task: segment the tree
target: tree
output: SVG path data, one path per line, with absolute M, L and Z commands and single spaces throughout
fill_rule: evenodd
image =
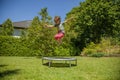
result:
M 40 40 L 39 40 L 41 44 L 40 47 L 41 47 L 42 55 L 48 55 L 46 56 L 51 55 L 52 55 L 54 51 L 53 52 L 54 48 L 53 50 L 54 47 L 52 47 L 56 45 L 55 44 L 53 40 L 53 35 L 54 35 L 56 30 L 55 29 L 51 29 L 47 28 L 44 27 L 45 23 L 50 24 L 52 23 L 52 16 L 51 18 L 48 14 L 47 8 L 42 8 L 40 12 L 39 13 L 40 17 L 41 15 L 41 26 L 42 28 L 40 32 L 40 37 L 39 35 Z
M 75 30 L 76 34 L 78 34 L 76 39 L 72 39 L 73 44 L 82 51 L 83 47 L 87 46 L 90 42 L 99 43 L 101 39 L 101 37 L 114 37 L 119 35 L 120 37 L 120 23 L 119 25 L 120 19 L 120 8 L 118 3 L 120 3 L 116 0 L 118 2 L 114 3 L 113 4 L 113 0 L 86 0 L 86 1 L 79 4 L 81 5 L 77 7 L 72 9 L 67 15 L 67 19 L 68 18 L 71 16 L 76 16 L 76 20 L 71 22 L 71 26 L 75 26 L 72 28 Z
M 40 12 L 39 13 L 39 14 L 41 17 L 42 22 L 48 22 L 52 19 L 48 14 L 47 8 L 42 8 Z
M 35 16 L 32 21 L 30 26 L 28 30 L 28 34 L 29 38 L 32 38 L 33 39 L 38 36 L 39 31 L 41 26 L 40 25 L 40 21 L 38 16 Z
M 2 33 L 1 31 L 2 35 L 13 35 L 14 28 L 11 20 L 9 19 L 7 19 L 2 25 Z
M 43 54 L 47 55 L 51 54 L 53 51 L 51 50 L 53 50 L 51 46 L 53 44 L 52 41 L 52 37 L 54 36 L 52 36 L 54 32 L 53 30 L 46 28 L 44 26 L 45 23 L 50 23 L 51 21 L 51 19 L 48 15 L 47 8 L 43 8 L 39 13 L 40 13 L 41 18 L 40 20 L 38 16 L 33 19 L 31 24 L 28 30 L 28 42 L 30 43 L 29 46 L 33 51 L 37 52 L 36 55 L 45 55 Z

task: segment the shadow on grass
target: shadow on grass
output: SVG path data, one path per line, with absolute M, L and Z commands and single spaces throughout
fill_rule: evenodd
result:
M 8 70 L 1 72 L 0 73 L 0 78 L 2 78 L 9 75 L 18 74 L 18 73 L 20 70 L 21 69 L 16 69 L 14 70 Z
M 4 67 L 9 65 L 1 64 L 0 67 Z
M 65 67 L 68 68 L 70 67 L 70 64 L 68 63 L 51 63 L 50 67 L 63 68 Z M 46 63 L 42 64 L 49 67 L 49 63 L 48 62 Z M 75 64 L 71 64 L 71 67 L 75 67 L 76 65 Z

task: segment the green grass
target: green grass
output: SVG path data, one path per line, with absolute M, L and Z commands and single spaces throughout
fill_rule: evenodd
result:
M 4 56 L 0 57 L 0 80 L 120 80 L 120 57 L 112 57 L 110 58 L 106 57 L 100 58 L 82 57 L 77 57 L 78 63 L 78 65 L 77 66 L 67 67 L 67 66 L 62 64 L 63 66 L 64 67 L 60 66 L 54 64 L 54 66 L 49 68 L 47 65 L 42 65 L 42 62 L 40 58 L 32 57 L 2 57 Z M 57 63 L 61 64 L 60 62 Z M 74 63 L 73 61 L 72 64 Z M 54 63 L 56 63 L 55 61 Z

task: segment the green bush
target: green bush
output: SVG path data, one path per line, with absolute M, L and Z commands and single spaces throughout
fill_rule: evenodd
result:
M 35 51 L 33 51 L 29 48 L 28 48 L 27 44 L 24 44 L 24 42 L 22 42 L 20 38 L 16 38 L 9 36 L 0 36 L 0 55 L 3 56 L 30 56 L 35 55 L 34 52 Z
M 102 57 L 106 54 L 102 53 L 94 53 L 89 56 L 93 57 Z
M 85 56 L 90 55 L 97 52 L 95 48 L 96 48 L 96 43 L 95 45 L 92 41 L 86 48 L 84 48 L 81 54 L 82 55 L 87 55 Z
M 11 36 L 0 36 L 0 55 L 3 56 L 66 56 L 70 55 L 71 52 L 70 51 L 69 45 L 68 47 L 66 43 L 64 43 L 59 46 L 58 45 L 56 41 L 51 41 L 50 43 L 50 40 L 40 41 L 42 40 L 38 39 L 31 40 L 24 37 L 20 38 L 15 38 Z
M 112 54 L 119 54 L 120 52 L 120 45 L 115 42 L 113 38 L 102 38 L 101 42 L 98 44 L 96 44 L 92 42 L 86 47 L 84 48 L 81 54 L 82 55 L 93 56 L 97 56 L 95 57 L 100 56 L 109 55 L 108 56 Z M 117 42 L 118 42 L 118 41 L 117 40 Z M 103 55 L 103 54 L 104 54 L 105 55 Z
M 55 48 L 54 53 L 55 56 L 70 56 L 70 52 L 69 48 L 64 48 L 61 46 L 59 46 Z

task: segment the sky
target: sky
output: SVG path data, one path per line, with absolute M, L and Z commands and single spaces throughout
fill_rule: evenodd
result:
M 49 15 L 50 16 L 53 18 L 55 16 L 60 16 L 62 20 L 62 22 L 65 18 L 67 13 L 71 11 L 72 9 L 73 8 L 77 6 L 79 6 L 80 2 L 82 2 L 85 0 L 0 0 L 0 24 L 1 24 L 8 19 L 8 18 L 12 20 L 12 22 L 17 22 L 27 20 L 32 20 L 35 16 L 39 16 L 40 18 L 40 15 L 38 14 L 41 10 L 41 9 L 46 7 Z

